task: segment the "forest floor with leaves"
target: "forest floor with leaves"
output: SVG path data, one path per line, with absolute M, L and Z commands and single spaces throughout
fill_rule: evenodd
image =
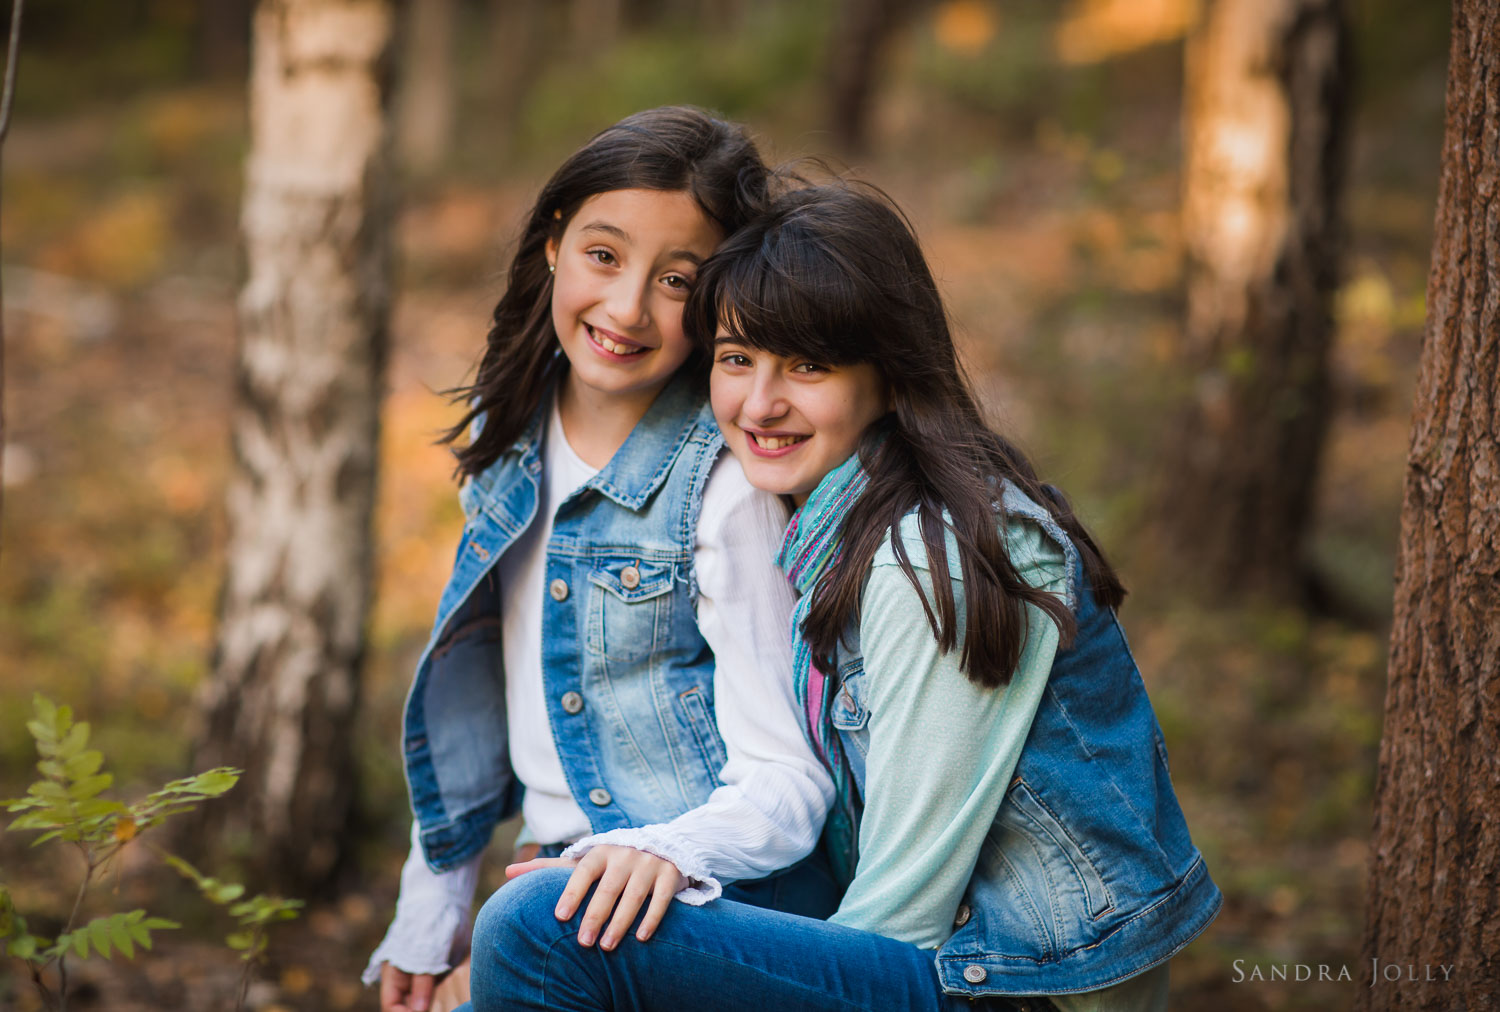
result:
M 1310 615 L 1290 604 L 1205 605 L 1148 550 L 1150 488 L 1165 466 L 1155 450 L 1184 384 L 1170 367 L 1180 311 L 1175 106 L 1150 95 L 1171 90 L 1160 60 L 1120 70 L 1120 114 L 1089 132 L 1044 115 L 1003 137 L 977 111 L 896 95 L 880 110 L 874 155 L 860 170 L 907 206 L 931 257 L 987 408 L 1077 502 L 1134 587 L 1121 616 L 1160 715 L 1185 813 L 1227 902 L 1216 924 L 1173 963 L 1174 1007 L 1253 1010 L 1347 1005 L 1354 984 L 1235 982 L 1235 963 L 1358 965 L 1360 920 L 1407 420 L 1420 334 L 1438 140 L 1429 109 L 1442 76 L 1410 90 L 1408 116 L 1360 138 L 1348 201 L 1352 243 L 1338 309 L 1334 418 L 1318 494 L 1314 558 L 1349 606 L 1343 619 Z M 125 796 L 186 773 L 194 689 L 207 671 L 222 558 L 238 256 L 234 239 L 244 112 L 239 92 L 210 87 L 150 95 L 104 112 L 17 126 L 7 149 L 4 233 L 8 421 L 0 560 L 0 797 L 24 792 L 34 760 L 23 724 L 33 691 L 43 691 L 89 721 Z M 382 439 L 376 542 L 379 573 L 358 742 L 366 831 L 338 899 L 317 903 L 273 934 L 268 963 L 253 970 L 251 1009 L 375 1009 L 375 995 L 356 981 L 392 910 L 408 825 L 397 745 L 400 705 L 447 569 L 459 520 L 446 452 L 432 442 L 456 414 L 441 395 L 473 366 L 502 277 L 504 246 L 546 170 L 527 166 L 494 181 L 476 176 L 409 188 L 397 228 L 401 266 Z M 242 968 L 217 939 L 230 930 L 141 848 L 94 891 L 90 910 L 146 908 L 184 924 L 134 960 L 75 967 L 75 1009 L 230 1009 Z M 0 834 L 0 872 L 22 910 L 61 914 L 77 881 L 71 856 L 56 842 L 32 851 L 21 833 Z M 0 1007 L 41 1007 L 15 964 L 0 968 Z M 485 887 L 499 885 L 501 860 L 490 860 Z

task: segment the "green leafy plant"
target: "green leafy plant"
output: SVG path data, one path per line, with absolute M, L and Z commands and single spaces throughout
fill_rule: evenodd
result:
M 24 962 L 48 1009 L 66 1010 L 68 999 L 68 958 L 112 957 L 117 953 L 133 959 L 137 948 L 152 949 L 153 932 L 180 927 L 140 909 L 98 916 L 80 924 L 79 918 L 88 889 L 142 833 L 202 802 L 223 795 L 237 783 L 241 771 L 223 767 L 171 782 L 132 805 L 104 796 L 114 783 L 100 751 L 89 748 L 90 725 L 73 721 L 72 710 L 36 694 L 33 717 L 26 724 L 37 746 L 39 776 L 23 797 L 2 802 L 10 813 L 19 813 L 5 829 L 41 832 L 33 847 L 53 840 L 72 845 L 83 859 L 84 872 L 62 930 L 54 939 L 32 933 L 15 905 L 12 892 L 0 881 L 0 953 Z M 244 900 L 244 886 L 206 877 L 180 858 L 152 847 L 170 866 L 194 882 L 208 901 L 227 907 L 238 928 L 226 941 L 247 963 L 239 988 L 239 1007 L 243 1008 L 252 963 L 264 956 L 267 929 L 273 922 L 294 918 L 302 902 L 260 895 Z
M 231 917 L 235 918 L 238 929 L 227 937 L 226 944 L 232 949 L 239 951 L 246 967 L 240 981 L 238 1007 L 243 1007 L 250 980 L 250 966 L 264 955 L 267 944 L 267 930 L 273 922 L 295 919 L 304 901 L 259 895 L 241 901 L 245 889 L 243 885 L 205 876 L 186 861 L 174 855 L 162 853 L 163 859 L 180 874 L 194 883 L 202 895 L 213 904 L 227 907 Z

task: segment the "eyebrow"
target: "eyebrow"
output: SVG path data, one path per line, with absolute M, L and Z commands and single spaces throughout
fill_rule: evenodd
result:
M 582 226 L 579 231 L 586 233 L 603 233 L 614 237 L 626 243 L 634 243 L 629 234 L 617 226 L 601 221 L 595 221 Z M 685 260 L 695 266 L 700 266 L 705 258 L 688 249 L 677 249 L 669 252 L 666 257 L 671 260 Z

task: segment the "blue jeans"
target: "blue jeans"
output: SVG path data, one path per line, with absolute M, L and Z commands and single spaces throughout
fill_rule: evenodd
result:
M 458 1011 L 491 1012 L 504 1009 L 568 1010 L 665 1010 L 705 1008 L 735 1012 L 894 1010 L 945 1012 L 1046 1008 L 1045 1001 L 994 999 L 974 1002 L 942 993 L 932 952 L 878 935 L 722 898 L 699 908 L 674 903 L 652 939 L 644 944 L 628 935 L 613 953 L 577 944 L 580 913 L 564 923 L 553 912 L 570 873 L 565 869 L 541 869 L 509 882 L 490 898 L 477 919 L 473 943 L 472 1002 Z

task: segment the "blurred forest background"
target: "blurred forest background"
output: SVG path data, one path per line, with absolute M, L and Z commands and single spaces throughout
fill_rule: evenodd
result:
M 391 346 L 383 406 L 375 535 L 377 579 L 357 729 L 359 846 L 338 890 L 276 936 L 251 1005 L 288 1009 L 376 1008 L 356 978 L 391 914 L 409 821 L 399 755 L 400 708 L 462 526 L 447 453 L 432 441 L 458 414 L 442 395 L 474 367 L 520 218 L 548 172 L 594 131 L 644 106 L 690 101 L 751 124 L 770 158 L 823 154 L 892 192 L 916 222 L 993 419 L 1033 453 L 1044 476 L 1065 488 L 1119 562 L 1133 592 L 1121 615 L 1162 722 L 1185 812 L 1227 903 L 1215 926 L 1173 963 L 1174 1008 L 1257 1009 L 1347 1006 L 1356 983 L 1235 982 L 1234 963 L 1357 965 L 1404 459 L 1422 321 L 1442 133 L 1448 5 L 1427 0 L 1350 0 L 1349 164 L 1342 186 L 1344 257 L 1336 293 L 1326 435 L 1306 538 L 1313 592 L 1206 596 L 1145 530 L 1175 521 L 1157 494 L 1193 383 L 1178 354 L 1185 316 L 1182 206 L 1184 39 L 1199 10 L 1191 0 L 958 0 L 900 5 L 871 74 L 866 131 L 850 130 L 833 73 L 847 32 L 837 0 L 573 0 L 557 3 L 463 0 L 447 26 L 418 30 L 409 7 L 396 39 L 394 111 L 401 165 Z M 27 9 L 15 122 L 5 148 L 3 231 L 7 417 L 0 564 L 0 797 L 23 793 L 36 759 L 24 724 L 36 689 L 76 707 L 125 788 L 189 772 L 195 693 L 209 671 L 223 570 L 236 300 L 244 270 L 238 223 L 247 141 L 248 8 L 245 0 L 37 0 Z M 210 943 L 220 930 L 170 873 L 125 863 L 115 888 L 186 925 L 159 940 L 160 958 L 76 966 L 82 1008 L 212 1008 L 237 975 L 232 956 Z M 67 868 L 0 836 L 0 862 L 24 909 L 64 909 Z M 28 981 L 1 966 L 0 1007 L 35 1008 Z M 498 860 L 487 862 L 487 886 L 501 882 Z

